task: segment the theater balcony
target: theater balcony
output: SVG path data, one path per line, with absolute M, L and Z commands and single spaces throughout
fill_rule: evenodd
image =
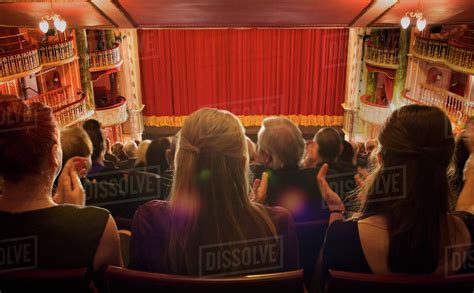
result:
M 67 85 L 51 91 L 32 97 L 27 100 L 27 103 L 39 102 L 47 105 L 51 107 L 54 111 L 63 107 L 70 103 L 74 102 L 74 98 L 69 98 L 70 94 L 68 96 L 68 91 L 70 91 L 70 87 L 71 86 Z
M 414 44 L 412 54 L 416 57 L 431 62 L 435 62 L 442 63 L 449 67 L 455 71 L 467 74 L 474 74 L 474 45 L 462 43 L 462 39 L 456 40 L 452 40 L 430 39 L 419 36 L 415 36 Z
M 371 101 L 371 96 L 366 94 L 360 97 L 359 110 L 358 117 L 367 122 L 376 125 L 382 125 L 389 116 L 390 116 L 391 112 L 389 105 L 378 104 Z
M 111 100 L 111 102 L 107 105 L 99 107 L 96 106 L 94 118 L 101 122 L 102 126 L 106 127 L 114 125 L 119 125 L 127 121 L 128 117 L 127 106 L 127 102 L 125 97 L 119 96 Z
M 449 117 L 453 123 L 462 124 L 473 114 L 474 103 L 461 96 L 444 89 L 439 88 L 425 83 L 420 83 L 414 94 L 410 92 L 405 91 L 402 93 L 405 98 L 410 103 L 433 106 L 436 106 L 442 109 Z
M 53 110 L 53 114 L 57 123 L 61 127 L 66 127 L 71 126 L 90 117 L 94 114 L 94 111 L 89 109 L 88 108 L 86 100 L 86 95 L 80 94 L 76 98 L 76 100 Z
M 398 48 L 389 48 L 381 46 L 377 46 L 367 42 L 365 50 L 365 62 L 373 66 L 391 69 L 396 69 L 398 66 Z
M 1 42 L 0 45 L 0 57 L 0 82 L 3 82 L 16 79 L 33 74 L 40 71 L 42 67 L 39 56 L 37 46 L 31 44 L 30 42 L 26 40 L 26 33 L 19 34 L 0 37 Z
M 41 59 L 41 63 L 46 67 L 51 67 L 66 64 L 73 61 L 77 58 L 75 54 L 74 47 L 74 41 L 72 37 L 71 37 L 66 40 L 59 42 L 41 44 L 39 50 L 39 54 Z
M 112 48 L 98 51 L 89 52 L 89 58 L 90 66 L 89 71 L 92 72 L 105 71 L 113 69 L 118 67 L 122 65 L 123 61 L 121 57 L 120 50 L 120 43 L 114 43 Z

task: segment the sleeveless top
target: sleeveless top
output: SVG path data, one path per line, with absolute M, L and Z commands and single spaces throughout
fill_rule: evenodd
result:
M 94 207 L 83 207 L 65 204 L 42 209 L 20 212 L 10 212 L 0 211 L 0 272 L 4 272 L 18 270 L 39 269 L 70 268 L 79 268 L 83 267 L 92 268 L 96 251 L 109 217 L 109 212 L 103 209 Z

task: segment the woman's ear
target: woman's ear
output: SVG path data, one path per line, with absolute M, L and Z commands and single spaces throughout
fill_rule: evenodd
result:
M 170 149 L 166 149 L 165 152 L 165 157 L 167 162 L 169 166 L 172 166 L 173 164 L 173 158 L 174 160 L 172 152 Z
M 50 163 L 53 168 L 55 171 L 55 178 L 58 176 L 62 168 L 62 161 L 63 155 L 61 147 L 57 142 L 56 144 L 55 144 L 51 147 L 50 158 Z

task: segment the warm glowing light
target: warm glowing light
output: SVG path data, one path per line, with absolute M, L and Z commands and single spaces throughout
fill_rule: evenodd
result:
M 408 28 L 408 27 L 410 24 L 410 19 L 406 14 L 401 20 L 401 25 L 404 29 Z
M 66 23 L 67 22 L 61 19 L 57 18 L 54 21 L 54 25 L 57 30 L 61 32 L 65 32 L 63 31 L 65 30 L 67 25 Z
M 43 20 L 39 23 L 39 27 L 42 32 L 45 33 L 49 30 L 49 25 L 47 21 Z
M 425 18 L 419 18 L 416 23 L 416 25 L 419 31 L 425 30 L 423 29 L 425 28 L 427 23 Z

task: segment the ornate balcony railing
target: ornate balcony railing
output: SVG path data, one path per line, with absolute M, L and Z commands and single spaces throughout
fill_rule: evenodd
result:
M 443 89 L 435 87 L 428 84 L 420 83 L 417 97 L 412 97 L 406 94 L 404 96 L 410 101 L 417 104 L 436 106 L 442 109 L 450 118 L 453 122 L 460 123 L 467 120 L 473 113 L 474 103 L 468 101 L 463 97 Z
M 359 110 L 359 117 L 364 120 L 370 123 L 378 125 L 382 125 L 392 112 L 389 105 L 382 105 L 370 102 L 370 95 L 364 95 L 360 97 Z
M 398 67 L 398 49 L 391 49 L 382 47 L 378 47 L 367 43 L 365 53 L 365 61 L 369 64 L 377 66 L 386 68 L 395 69 Z
M 474 74 L 474 47 L 466 46 L 453 42 L 449 42 L 445 40 L 439 40 L 429 39 L 417 36 L 416 35 L 413 50 L 413 55 L 419 58 L 426 59 L 430 61 L 442 62 L 454 70 L 468 74 Z
M 58 109 L 68 104 L 68 91 L 70 87 L 69 85 L 32 97 L 27 100 L 27 103 L 32 104 L 30 103 L 39 102 L 45 104 L 49 106 L 53 109 L 53 111 Z
M 127 106 L 126 99 L 123 97 L 119 97 L 119 101 L 115 104 L 107 107 L 100 108 L 96 108 L 95 114 L 94 118 L 101 122 L 104 127 L 121 124 L 127 121 L 128 117 Z
M 120 53 L 120 46 L 118 43 L 114 43 L 113 48 L 99 51 L 89 52 L 90 67 L 89 71 L 99 71 L 111 69 L 119 66 L 123 63 Z
M 5 54 L 0 55 L 0 81 L 8 80 L 13 79 L 32 74 L 42 69 L 39 56 L 38 51 L 36 46 L 30 46 L 32 47 L 20 50 Z
M 73 38 L 69 38 L 68 40 L 62 42 L 50 43 L 46 43 L 41 45 L 39 49 L 39 53 L 42 63 L 46 65 L 49 64 L 55 64 L 67 62 L 74 58 L 75 54 L 73 42 Z
M 61 107 L 53 111 L 54 116 L 57 123 L 60 127 L 65 127 L 71 125 L 84 119 L 92 115 L 94 111 L 88 111 L 86 101 L 86 96 L 82 95 L 80 99 Z

